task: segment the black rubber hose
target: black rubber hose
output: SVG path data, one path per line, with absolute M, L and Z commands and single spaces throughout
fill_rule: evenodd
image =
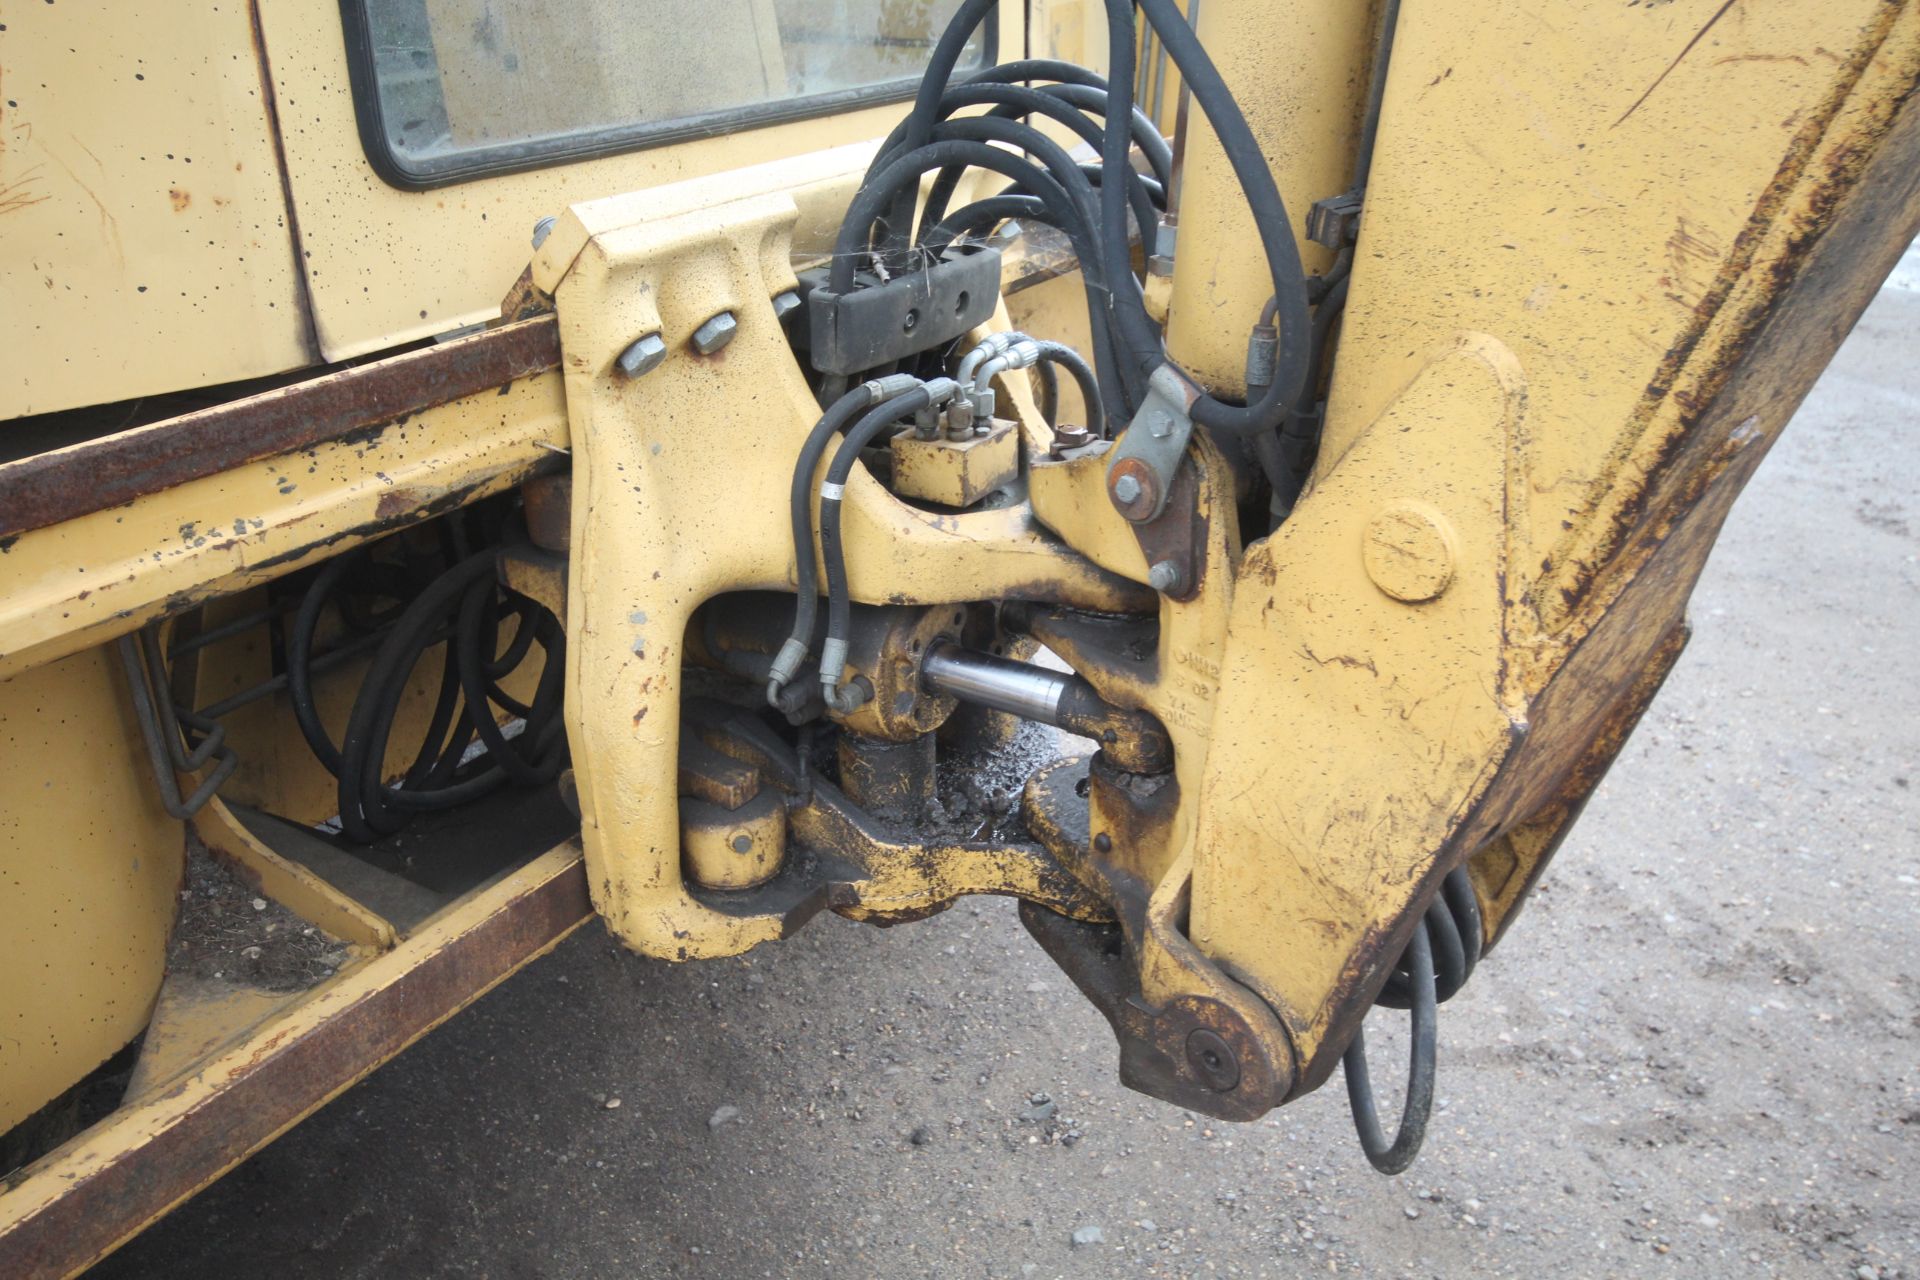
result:
M 564 630 L 551 612 L 538 606 L 519 609 L 516 634 L 502 658 L 490 661 L 487 656 L 497 645 L 497 627 L 486 620 L 503 589 L 488 578 L 477 579 L 462 599 L 455 637 L 459 673 L 469 719 L 488 755 L 514 782 L 524 786 L 541 786 L 558 776 L 566 755 L 554 749 L 564 682 Z M 537 638 L 543 652 L 542 671 L 532 702 L 523 707 L 503 695 L 496 682 L 516 668 Z M 490 710 L 496 702 L 523 718 L 524 727 L 517 739 L 507 739 Z
M 921 246 L 934 256 L 942 254 L 952 242 L 962 236 L 989 234 L 1006 220 L 1024 218 L 1042 221 L 1049 225 L 1044 204 L 1035 196 L 1002 194 L 981 199 L 963 206 L 949 214 L 926 234 Z
M 1137 107 L 1131 111 L 1130 122 L 1133 141 L 1147 161 L 1154 177 L 1164 189 L 1172 186 L 1172 148 L 1151 120 Z M 1083 84 L 1055 84 L 1042 87 L 1042 91 L 1082 110 L 1092 112 L 1104 120 L 1110 95 L 1104 85 L 1096 87 Z
M 1274 507 L 1277 512 L 1290 513 L 1303 490 L 1317 451 L 1322 429 L 1317 403 L 1317 380 L 1324 363 L 1333 325 L 1343 312 L 1351 277 L 1342 271 L 1314 310 L 1311 328 L 1310 360 L 1313 376 L 1283 427 L 1280 437 L 1278 473 L 1268 476 L 1274 490 Z
M 1309 373 L 1310 323 L 1305 294 L 1305 276 L 1285 206 L 1258 142 L 1223 79 L 1173 0 L 1137 0 L 1222 145 L 1251 211 L 1274 286 L 1280 346 L 1275 379 L 1261 396 L 1244 406 L 1230 405 L 1204 393 L 1191 407 L 1192 420 L 1211 429 L 1239 433 L 1272 429 L 1297 400 Z M 1114 83 L 1109 96 L 1130 95 L 1133 60 L 1132 7 L 1128 0 L 1109 0 L 1110 70 Z M 1117 112 L 1109 111 L 1103 161 L 1109 168 L 1125 158 L 1126 134 L 1114 127 Z M 1111 240 L 1117 226 L 1124 237 L 1124 204 L 1112 198 L 1103 204 L 1103 236 Z M 1131 347 L 1141 343 L 1141 327 L 1152 328 L 1141 303 L 1136 314 L 1124 322 L 1120 338 Z M 1134 310 L 1137 287 L 1123 300 L 1116 297 L 1116 309 Z M 1148 372 L 1164 359 L 1163 354 L 1143 368 Z
M 867 252 L 869 230 L 896 193 L 903 190 L 916 195 L 921 174 L 953 164 L 972 165 L 1001 173 L 1041 200 L 1063 229 L 1076 236 L 1076 247 L 1095 230 L 1085 224 L 1080 210 L 1062 187 L 1038 167 L 1016 155 L 980 141 L 951 138 L 904 151 L 864 183 L 853 198 L 835 244 L 828 286 L 836 293 L 844 294 L 852 287 L 859 260 Z
M 787 643 L 800 645 L 802 658 L 811 644 L 818 611 L 817 567 L 812 529 L 812 493 L 815 474 L 829 441 L 860 411 L 873 405 L 872 387 L 864 383 L 843 394 L 825 411 L 803 444 L 790 482 L 790 523 L 795 557 L 797 590 L 795 620 Z
M 998 0 L 963 0 L 933 48 L 916 93 L 914 104 L 903 124 L 903 139 L 906 150 L 917 150 L 928 142 L 941 116 L 940 102 L 965 46 L 985 17 L 997 7 Z M 888 191 L 887 214 L 888 224 L 880 249 L 890 268 L 903 266 L 908 249 L 917 192 L 896 189 Z M 867 240 L 873 220 L 871 216 L 859 233 L 863 246 Z M 838 284 L 835 290 L 844 292 L 845 284 Z
M 311 751 L 330 774 L 338 777 L 340 770 L 340 751 L 331 739 L 319 715 L 311 684 L 313 665 L 312 647 L 321 614 L 344 577 L 365 554 L 363 549 L 334 558 L 323 566 L 303 596 L 286 638 L 287 686 L 295 720 Z
M 1129 414 L 1136 402 L 1129 393 L 1131 367 L 1112 350 L 1111 336 L 1103 325 L 1107 296 L 1094 229 L 1087 225 L 1075 200 L 1045 171 L 1003 149 L 973 139 L 951 138 L 934 141 L 889 163 L 878 176 L 864 185 L 854 197 L 836 243 L 829 287 L 842 294 L 851 287 L 857 259 L 865 248 L 862 228 L 868 228 L 895 188 L 915 185 L 921 173 L 955 163 L 972 164 L 1004 174 L 1041 199 L 1052 219 L 1068 236 L 1082 264 L 1083 285 L 1088 295 L 1096 362 L 1107 406 L 1119 405 Z
M 994 83 L 971 83 L 949 91 L 943 99 L 943 111 L 974 105 L 998 105 L 984 119 L 1004 121 L 1025 129 L 1029 138 L 1051 143 L 1035 128 L 1018 125 L 1019 118 L 1039 114 L 1064 125 L 1096 148 L 1101 142 L 1102 130 L 1080 110 L 1046 92 L 1017 85 Z M 959 166 L 943 169 L 929 190 L 921 215 L 922 236 L 942 219 L 964 170 Z M 1150 188 L 1127 166 L 1129 197 L 1143 228 L 1152 224 L 1157 216 Z M 1017 143 L 1022 149 L 1040 155 L 1041 149 L 1024 140 Z
M 1040 384 L 1037 406 L 1041 416 L 1049 427 L 1058 426 L 1059 394 L 1058 375 L 1052 364 L 1043 361 L 1034 365 L 1034 372 Z
M 1425 919 L 1416 925 L 1407 949 L 1413 990 L 1408 1085 L 1399 1127 L 1394 1139 L 1389 1143 L 1379 1120 L 1367 1065 L 1363 1029 L 1356 1031 L 1343 1056 L 1346 1085 L 1356 1131 L 1369 1163 L 1378 1171 L 1391 1177 L 1410 1167 L 1423 1142 L 1430 1117 L 1434 1090 L 1437 1041 L 1437 1006 L 1434 964 Z
M 820 511 L 820 539 L 828 590 L 827 629 L 823 649 L 830 648 L 836 640 L 844 642 L 850 633 L 850 599 L 841 534 L 842 501 L 838 491 L 845 484 L 862 449 L 882 431 L 932 403 L 932 396 L 924 385 L 886 401 L 869 411 L 846 433 L 828 469 L 822 488 Z M 826 673 L 823 654 L 823 676 L 830 673 L 837 683 L 839 672 Z
M 469 557 L 427 586 L 401 616 L 373 658 L 351 714 L 342 744 L 338 796 L 343 833 L 356 841 L 371 842 L 400 829 L 407 820 L 398 794 L 410 782 L 416 787 L 414 798 L 451 796 L 449 803 L 478 796 L 507 780 L 499 769 L 487 769 L 466 783 L 429 792 L 416 790 L 440 782 L 453 771 L 445 764 L 450 754 L 457 768 L 458 754 L 440 748 L 447 728 L 444 712 L 448 687 L 457 695 L 459 683 L 451 662 L 427 739 L 399 788 L 388 789 L 383 778 L 388 740 L 415 666 L 475 578 L 495 572 L 491 552 Z M 456 730 L 447 746 L 451 748 L 467 735 Z
M 1105 409 L 1094 370 L 1080 353 L 1071 347 L 1051 340 L 1035 340 L 1040 352 L 1041 368 L 1056 364 L 1066 369 L 1077 383 L 1087 410 L 1087 424 L 1104 432 L 1106 425 Z
M 1441 890 L 1431 901 L 1424 916 L 1432 942 L 1438 1001 L 1443 1003 L 1452 998 L 1472 975 L 1483 948 L 1482 919 L 1476 894 L 1464 864 L 1450 871 L 1442 882 Z M 1414 994 L 1409 958 L 1403 955 L 1374 1002 L 1381 1007 L 1404 1009 L 1412 1006 Z

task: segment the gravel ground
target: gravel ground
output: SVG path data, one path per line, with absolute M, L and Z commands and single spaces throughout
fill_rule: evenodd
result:
M 1507 941 L 1440 1018 L 1440 1111 L 1415 1169 L 1391 1182 L 1364 1165 L 1338 1083 L 1251 1126 L 1215 1125 L 1120 1089 L 1108 1029 L 1024 935 L 1008 902 L 982 901 L 914 926 L 885 932 L 828 918 L 747 958 L 678 968 L 625 955 L 594 925 L 239 1169 L 98 1269 L 98 1276 L 1074 1276 L 1747 1276 L 1920 1278 L 1920 695 L 1920 434 L 1920 293 L 1889 290 L 1868 314 L 1738 508 L 1695 599 L 1696 639 Z M 1394 1039 L 1383 1027 L 1375 1058 L 1393 1072 Z

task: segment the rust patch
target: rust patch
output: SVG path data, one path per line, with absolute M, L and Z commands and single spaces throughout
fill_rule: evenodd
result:
M 428 498 L 416 490 L 408 488 L 393 488 L 382 493 L 376 503 L 375 518 L 379 520 L 393 519 L 410 513 L 426 505 Z
M 178 213 L 184 211 L 191 205 L 192 199 L 191 193 L 179 188 L 170 188 L 168 194 L 170 203 L 174 212 Z

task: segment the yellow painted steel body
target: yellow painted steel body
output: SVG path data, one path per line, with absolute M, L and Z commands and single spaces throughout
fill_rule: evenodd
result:
M 1013 893 L 1058 918 L 1124 932 L 1135 1033 L 1224 1027 L 1245 1071 L 1216 1104 L 1243 1118 L 1324 1082 L 1445 872 L 1466 864 L 1497 939 L 1685 642 L 1685 601 L 1730 502 L 1920 221 L 1920 3 L 1865 0 L 1771 7 L 1707 0 L 1549 12 L 1536 0 L 1402 6 L 1313 480 L 1279 531 L 1243 527 L 1231 443 L 1197 431 L 1184 463 L 1197 574 L 1177 598 L 1149 590 L 1149 555 L 1109 498 L 1099 449 L 1058 461 L 1026 387 L 1003 380 L 1025 500 L 955 512 L 909 503 L 857 465 L 843 501 L 850 596 L 859 604 L 941 609 L 926 626 L 961 628 L 968 605 L 1022 601 L 1033 633 L 1118 707 L 1152 714 L 1174 746 L 1151 807 L 1092 761 L 1083 818 L 1046 831 L 1047 850 L 904 839 L 866 823 L 828 786 L 786 811 L 785 840 L 834 852 L 850 871 L 783 901 L 771 817 L 747 866 L 703 846 L 687 874 L 677 771 L 689 619 L 716 595 L 800 590 L 786 509 L 793 457 L 820 410 L 772 304 L 824 250 L 897 105 L 417 193 L 382 185 L 359 150 L 332 3 L 259 0 L 249 20 L 204 15 L 154 42 L 154 75 L 190 72 L 189 37 L 248 54 L 213 78 L 221 174 L 156 204 L 155 171 L 119 163 L 83 171 L 34 103 L 0 119 L 0 237 L 89 223 L 89 237 L 44 282 L 34 253 L 0 259 L 0 339 L 27 372 L 0 394 L 0 416 L 191 386 L 381 350 L 495 315 L 537 215 L 559 214 L 517 296 L 542 313 L 436 349 L 557 331 L 559 361 L 306 447 L 273 451 L 0 537 L 0 745 L 11 763 L 0 871 L 31 926 L 0 943 L 11 972 L 47 956 L 73 975 L 0 1011 L 32 1046 L 0 1061 L 0 1129 L 46 1102 L 139 1031 L 158 998 L 183 831 L 159 809 L 107 643 L 161 617 L 240 610 L 273 581 L 394 530 L 572 467 L 568 562 L 533 575 L 567 617 L 567 718 L 583 836 L 409 929 L 281 855 L 221 800 L 194 820 L 201 841 L 354 952 L 335 985 L 252 1026 L 241 1048 L 261 1051 L 403 985 L 511 901 L 559 884 L 548 932 L 571 928 L 580 887 L 627 946 L 676 961 L 732 954 L 787 935 L 818 908 L 888 923 L 928 913 L 969 892 Z M 1301 235 L 1308 205 L 1348 185 L 1381 9 L 1333 0 L 1205 0 L 1199 28 L 1257 127 Z M 1190 112 L 1167 327 L 1169 354 L 1222 395 L 1240 389 L 1247 332 L 1269 289 L 1223 156 Z M 251 1053 L 214 1050 L 199 1013 L 164 1026 L 167 1061 L 215 1064 L 173 1103 L 151 1097 L 41 1170 L 94 1175 L 251 1072 Z M 329 787 L 276 702 L 237 719 L 256 750 L 227 795 L 307 823 L 326 816 Z M 1102 5 L 1048 0 L 1025 35 L 1004 5 L 1000 49 L 1099 59 Z M 1011 293 L 995 321 L 1088 347 L 1076 278 Z M 201 658 L 194 678 L 210 696 L 265 675 L 270 656 L 239 641 Z M 1126 616 L 1145 639 L 1138 660 L 1117 661 L 1074 624 L 1074 610 Z M 180 289 L 137 291 L 150 262 L 221 284 L 219 304 L 195 309 Z M 40 1174 L 0 1203 L 0 1236 L 58 1206 Z M 618 354 L 657 333 L 668 356 L 643 377 L 621 375 Z M 241 1155 L 302 1109 L 289 1103 L 235 1149 L 200 1152 L 198 1169 Z M 724 349 L 696 352 L 692 332 L 723 310 L 739 325 Z M 118 114 L 143 90 L 110 77 L 97 111 Z M 548 943 L 509 928 L 508 964 Z M 211 116 L 141 121 L 206 136 Z M 207 348 L 199 363 L 169 355 L 174 337 Z M 762 896 L 720 905 L 715 883 Z M 337 717 L 348 683 L 322 692 Z

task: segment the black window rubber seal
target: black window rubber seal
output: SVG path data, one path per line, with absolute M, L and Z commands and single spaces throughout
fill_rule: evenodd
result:
M 410 165 L 391 147 L 378 88 L 370 27 L 365 6 L 372 0 L 340 0 L 352 100 L 363 151 L 372 169 L 389 186 L 416 193 L 477 179 L 552 167 L 838 113 L 851 109 L 910 100 L 918 90 L 919 78 L 747 105 L 656 122 L 639 122 L 463 151 L 428 165 Z M 987 23 L 982 69 L 998 62 L 998 24 Z

